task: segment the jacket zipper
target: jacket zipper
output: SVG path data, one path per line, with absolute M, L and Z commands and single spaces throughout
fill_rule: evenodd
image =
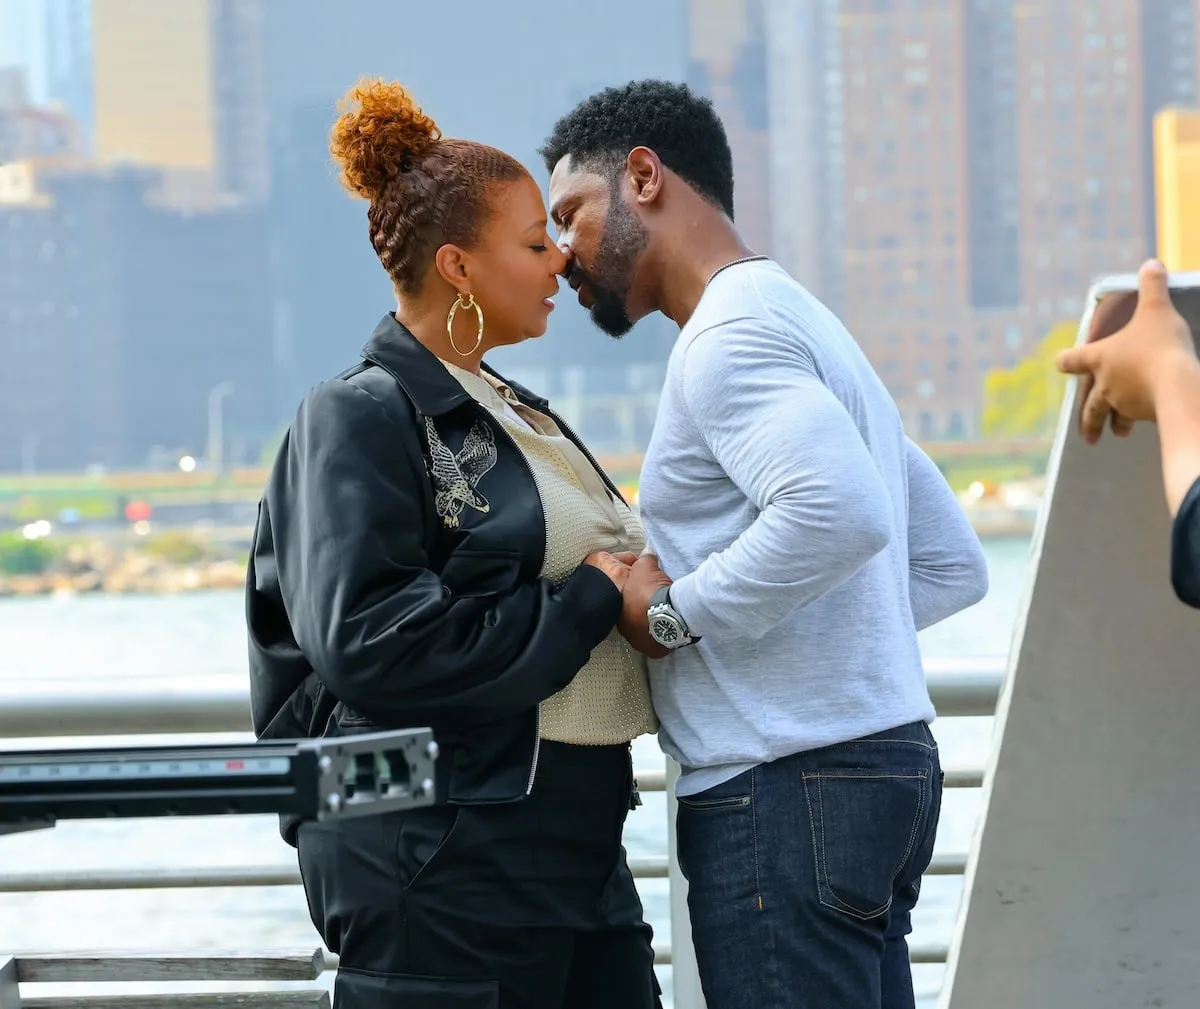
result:
M 568 423 L 546 405 L 543 410 L 554 420 L 586 457 L 610 491 L 628 507 L 628 503 L 605 471 Z M 527 797 L 532 794 L 540 756 L 541 730 L 541 703 L 536 707 L 534 749 L 525 793 Z M 498 430 L 512 447 L 517 457 L 526 468 L 537 489 L 536 479 L 530 467 L 514 438 L 502 425 L 494 420 L 486 409 L 477 404 L 477 411 L 493 428 Z M 546 554 L 549 544 L 549 530 L 546 529 L 543 546 L 543 556 L 538 568 L 539 572 L 544 568 Z M 545 515 L 543 506 L 543 520 L 545 524 Z M 539 405 L 534 409 L 543 409 Z
M 541 706 L 539 702 L 536 710 L 535 737 L 534 747 L 530 770 L 525 794 L 528 798 L 532 793 L 539 761 L 541 736 L 540 734 L 541 718 Z
M 560 428 L 584 455 L 610 491 L 629 508 L 629 504 L 609 476 L 571 426 L 562 417 L 549 407 L 548 403 L 534 408 L 543 410 Z M 642 803 L 635 778 L 633 785 L 633 795 L 631 799 L 631 809 Z M 538 743 L 540 747 L 540 704 L 538 711 L 539 731 Z M 532 771 L 528 786 L 531 793 L 533 782 Z M 537 753 L 536 748 L 534 766 L 536 770 Z
M 628 503 L 613 482 L 607 473 L 599 464 L 590 451 L 567 422 L 546 405 L 544 410 L 567 435 L 585 456 L 611 492 L 628 507 Z
M 536 479 L 530 467 L 513 436 L 499 423 L 491 415 L 482 405 L 477 405 L 477 410 L 480 416 L 503 436 L 511 445 L 517 458 L 526 468 L 535 487 L 535 493 L 538 493 Z M 535 736 L 533 754 L 525 794 L 527 798 L 532 792 L 539 761 L 541 737 L 541 706 L 540 701 L 536 708 L 535 723 Z M 539 574 L 545 565 L 546 555 L 549 548 L 549 531 L 546 527 L 543 543 L 543 556 L 538 566 Z M 544 504 L 542 505 L 543 517 L 543 524 L 546 524 Z

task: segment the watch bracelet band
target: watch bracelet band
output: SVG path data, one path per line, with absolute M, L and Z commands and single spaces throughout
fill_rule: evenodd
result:
M 670 585 L 659 588 L 652 596 L 649 607 L 649 613 L 652 614 L 660 607 L 668 608 L 674 617 L 682 627 L 684 639 L 678 647 L 695 643 L 702 639 L 698 636 L 693 634 L 683 616 L 674 606 L 670 598 Z

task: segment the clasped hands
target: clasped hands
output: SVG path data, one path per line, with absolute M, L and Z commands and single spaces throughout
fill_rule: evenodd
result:
M 622 592 L 623 608 L 618 623 L 618 630 L 634 649 L 651 658 L 662 658 L 670 651 L 651 638 L 648 627 L 648 611 L 652 595 L 660 588 L 672 584 L 672 579 L 661 569 L 657 556 L 648 552 L 639 555 L 632 553 L 611 553 L 600 551 L 587 556 L 584 563 L 602 570 Z

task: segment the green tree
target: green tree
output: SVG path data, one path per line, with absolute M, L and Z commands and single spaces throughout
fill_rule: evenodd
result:
M 185 565 L 197 563 L 206 557 L 206 551 L 203 545 L 185 531 L 171 530 L 162 533 L 146 542 L 144 546 L 145 552 L 169 563 Z
M 43 540 L 31 540 L 26 538 L 19 532 L 0 534 L 0 572 L 9 575 L 27 575 L 40 574 L 48 570 L 54 562 L 56 551 L 49 543 Z
M 1040 342 L 1033 352 L 1012 368 L 991 370 L 984 378 L 984 404 L 981 421 L 981 433 L 987 439 L 1035 439 L 1051 437 L 1056 428 L 1068 379 L 1057 371 L 1054 364 L 1057 354 L 1075 343 L 1078 323 L 1064 322 L 1054 327 Z

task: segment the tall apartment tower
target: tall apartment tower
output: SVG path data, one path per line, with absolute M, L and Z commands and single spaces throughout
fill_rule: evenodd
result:
M 842 317 L 886 382 L 913 432 L 921 437 L 968 436 L 977 409 L 981 352 L 989 348 L 994 334 L 987 331 L 979 348 L 971 305 L 972 263 L 971 172 L 975 166 L 967 137 L 972 93 L 965 87 L 968 71 L 966 0 L 943 5 L 876 4 L 871 0 L 842 0 L 838 17 L 844 153 L 842 192 L 845 222 L 841 251 L 845 290 Z M 991 54 L 1002 52 L 1002 46 L 991 44 Z
M 1144 52 L 1139 5 L 1098 0 L 1047 0 L 1029 7 L 1015 20 L 1017 117 L 1020 185 L 1021 289 L 1028 337 L 1038 338 L 1058 322 L 1078 315 L 1089 282 L 1099 274 L 1132 268 L 1152 249 L 1146 193 L 1150 183 L 1141 144 L 1148 135 L 1144 67 L 1158 55 Z
M 826 169 L 826 203 L 841 204 L 844 227 L 823 229 L 825 261 L 840 262 L 844 288 L 839 311 L 891 389 L 910 426 L 921 438 L 970 436 L 982 402 L 982 379 L 990 368 L 1013 364 L 1057 323 L 1077 316 L 1087 287 L 1096 274 L 1131 269 L 1156 246 L 1151 131 L 1154 112 L 1197 95 L 1197 0 L 1037 0 L 949 0 L 940 4 L 912 4 L 891 0 L 842 0 L 826 21 L 835 25 L 823 48 L 825 87 L 792 88 L 779 102 L 803 93 L 826 120 L 820 152 L 834 152 L 841 175 L 839 193 Z M 810 187 L 811 171 L 792 176 L 801 191 Z M 827 86 L 840 83 L 840 108 Z
M 742 237 L 753 248 L 772 254 L 775 245 L 772 228 L 770 144 L 771 140 L 766 25 L 767 0 L 690 0 L 688 11 L 688 83 L 699 92 L 710 97 L 724 125 L 734 154 L 735 182 L 735 215 Z
M 222 195 L 257 202 L 266 198 L 268 179 L 263 43 L 264 19 L 261 0 L 92 0 L 93 48 L 93 98 L 95 151 L 98 162 L 150 166 L 208 181 Z
M 1200 56 L 1200 14 L 1196 0 L 1143 0 L 1140 7 L 1143 86 L 1142 138 L 1138 141 L 1145 160 L 1144 178 L 1151 181 L 1154 177 L 1154 117 L 1161 110 L 1177 106 L 1195 106 L 1200 95 L 1197 63 Z M 1145 190 L 1148 245 L 1151 249 L 1159 247 L 1155 186 L 1147 185 Z
M 91 0 L 43 0 L 41 26 L 44 37 L 44 70 L 46 99 L 66 110 L 75 121 L 83 149 L 91 152 L 94 120 L 92 103 L 93 89 Z
M 1157 255 L 1171 271 L 1200 271 L 1200 109 L 1186 109 L 1168 109 L 1157 113 L 1154 126 L 1154 151 L 1157 205 Z

